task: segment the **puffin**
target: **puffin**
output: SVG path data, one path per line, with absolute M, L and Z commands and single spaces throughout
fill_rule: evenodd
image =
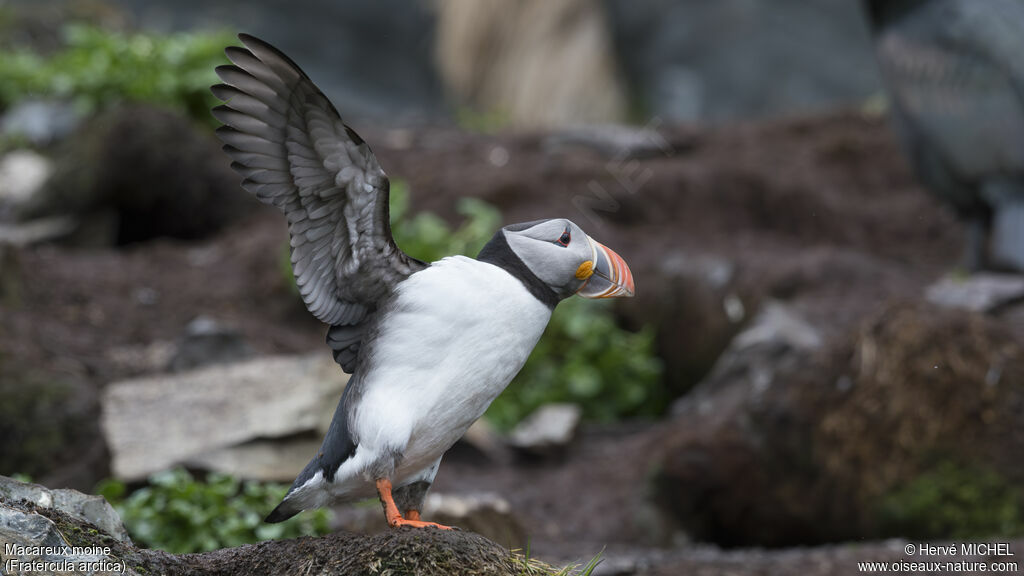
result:
M 344 123 L 333 104 L 289 57 L 268 43 L 248 34 L 239 34 L 242 45 L 225 48 L 230 64 L 215 68 L 221 82 L 210 89 L 223 103 L 212 110 L 222 125 L 216 132 L 246 191 L 284 212 L 290 237 L 291 261 L 298 290 L 309 312 L 328 326 L 325 338 L 339 367 L 351 375 L 318 452 L 299 474 L 278 506 L 265 518 L 266 522 L 280 522 L 308 509 L 378 497 L 389 526 L 451 528 L 421 519 L 422 505 L 444 455 L 518 373 L 543 332 L 558 302 L 574 295 L 589 298 L 632 297 L 636 288 L 626 261 L 564 217 L 508 225 L 497 230 L 475 259 L 456 254 L 428 264 L 403 253 L 392 237 L 389 218 L 389 180 L 366 142 Z
M 964 264 L 969 271 L 983 270 L 1024 271 L 1024 2 L 1013 0 L 863 0 L 883 81 L 890 97 L 890 115 L 919 179 L 936 197 L 948 203 L 968 226 Z

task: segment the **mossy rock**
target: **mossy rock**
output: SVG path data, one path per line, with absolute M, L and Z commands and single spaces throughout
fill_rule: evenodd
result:
M 92 484 L 105 473 L 105 457 L 98 422 L 99 408 L 95 390 L 89 382 L 45 368 L 28 368 L 0 353 L 0 438 L 4 439 L 4 448 L 0 453 L 0 470 L 25 474 L 47 484 L 85 488 L 82 483 Z
M 142 549 L 114 540 L 92 526 L 55 509 L 41 508 L 27 501 L 11 502 L 0 499 L 0 505 L 14 508 L 26 514 L 39 514 L 51 520 L 69 544 L 80 546 L 109 546 L 113 557 L 123 560 L 129 568 L 139 574 L 161 574 L 167 576 L 227 576 L 259 574 L 299 575 L 304 574 L 359 576 L 407 575 L 436 576 L 457 574 L 465 576 L 551 576 L 571 573 L 522 556 L 476 534 L 457 530 L 401 528 L 374 535 L 338 533 L 322 537 L 308 537 L 286 540 L 273 540 L 203 553 L 175 555 L 163 551 Z
M 786 546 L 893 537 L 948 539 L 1003 537 L 1020 533 L 1024 522 L 1024 419 L 1024 348 L 999 318 L 918 303 L 892 302 L 864 322 L 857 330 L 814 351 L 791 357 L 761 389 L 752 375 L 742 371 L 685 404 L 686 412 L 652 439 L 657 469 L 652 485 L 655 501 L 691 537 L 730 546 Z
M 944 459 L 901 486 L 896 487 L 880 499 L 877 512 L 882 532 L 890 534 L 910 534 L 927 539 L 951 538 L 960 540 L 991 536 L 1018 536 L 1024 533 L 1024 493 L 1020 487 L 1009 481 L 1001 474 L 991 469 L 975 465 L 965 465 Z
M 1024 483 L 1024 464 L 1018 456 L 1024 448 L 1024 422 L 1019 418 L 1024 406 L 1024 348 L 997 319 L 978 314 L 942 309 L 923 304 L 896 304 L 863 325 L 833 378 L 849 375 L 850 389 L 828 395 L 814 434 L 816 452 L 823 470 L 848 491 L 861 512 L 857 522 L 874 536 L 939 537 L 983 537 L 1001 533 L 994 525 L 974 522 L 957 528 L 938 520 L 948 514 L 968 520 L 953 508 L 971 491 L 981 491 L 970 498 L 979 509 L 995 510 L 1010 497 L 1000 486 Z M 894 494 L 913 500 L 931 489 L 944 493 L 931 511 L 920 510 L 919 521 L 893 523 L 893 518 L 878 514 L 885 508 L 892 512 Z

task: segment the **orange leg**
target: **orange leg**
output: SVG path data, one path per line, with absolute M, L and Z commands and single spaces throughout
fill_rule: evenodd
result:
M 426 522 L 419 520 L 419 512 L 414 510 L 409 513 L 410 519 L 403 518 L 399 512 L 392 496 L 392 485 L 389 479 L 383 478 L 376 480 L 376 486 L 379 497 L 383 505 L 386 519 L 389 526 L 394 527 L 405 526 L 409 526 L 421 528 L 426 527 L 434 527 L 449 530 L 452 528 L 450 527 L 431 522 Z
M 414 509 L 410 509 L 406 511 L 405 516 L 407 520 L 420 521 L 421 519 L 420 515 L 418 510 Z

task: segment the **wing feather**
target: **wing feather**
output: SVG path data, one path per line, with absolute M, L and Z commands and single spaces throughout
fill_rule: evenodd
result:
M 299 291 L 309 311 L 325 323 L 342 328 L 346 337 L 334 340 L 345 350 L 336 350 L 336 357 L 348 372 L 355 368 L 354 351 L 358 350 L 361 330 L 369 315 L 401 280 L 427 265 L 401 252 L 391 238 L 388 207 L 389 182 L 371 150 L 353 130 L 345 125 L 332 104 L 297 65 L 274 47 L 252 36 L 240 34 L 244 47 L 228 47 L 225 52 L 232 63 L 215 69 L 223 83 L 210 88 L 225 103 L 213 109 L 213 115 L 225 125 L 216 130 L 235 169 L 243 178 L 242 185 L 262 202 L 279 207 L 285 214 L 289 225 L 292 266 Z

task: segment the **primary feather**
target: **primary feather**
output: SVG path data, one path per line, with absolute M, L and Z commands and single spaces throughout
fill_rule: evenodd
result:
M 367 317 L 390 292 L 394 285 L 427 265 L 401 252 L 391 236 L 388 205 L 389 182 L 368 145 L 343 122 L 335 108 L 298 66 L 274 47 L 252 36 L 240 34 L 244 47 L 230 47 L 225 52 L 234 65 L 221 66 L 215 71 L 224 83 L 212 88 L 215 95 L 226 102 L 212 112 L 225 125 L 217 130 L 234 169 L 243 177 L 243 187 L 263 202 L 279 207 L 286 215 L 291 239 L 291 261 L 299 291 L 310 313 L 333 327 L 327 341 L 335 351 L 335 357 L 347 372 L 353 372 Z

